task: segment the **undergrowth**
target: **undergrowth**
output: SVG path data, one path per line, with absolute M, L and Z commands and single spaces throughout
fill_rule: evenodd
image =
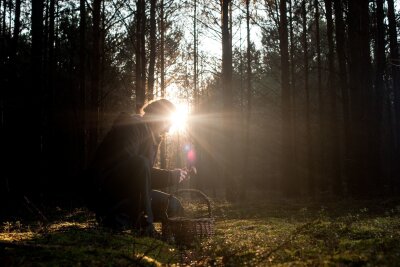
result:
M 136 236 L 133 231 L 115 232 L 98 226 L 93 215 L 84 208 L 71 210 L 58 210 L 47 224 L 36 221 L 15 220 L 3 222 L 0 228 L 0 266 L 158 266 L 162 265 L 225 266 L 381 266 L 397 266 L 400 258 L 400 200 L 381 200 L 359 201 L 353 200 L 324 202 L 298 201 L 249 201 L 239 204 L 235 204 L 214 200 L 212 204 L 214 215 L 216 219 L 216 233 L 212 239 L 202 241 L 194 247 L 184 248 L 155 239 Z

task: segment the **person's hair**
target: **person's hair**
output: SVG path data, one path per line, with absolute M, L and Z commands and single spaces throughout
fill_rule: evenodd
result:
M 164 116 L 168 116 L 175 112 L 176 108 L 174 104 L 168 100 L 166 99 L 159 99 L 157 100 L 153 100 L 146 104 L 142 109 L 143 112 L 149 115 Z

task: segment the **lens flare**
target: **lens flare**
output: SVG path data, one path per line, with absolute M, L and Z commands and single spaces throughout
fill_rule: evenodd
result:
M 189 109 L 187 105 L 181 104 L 176 104 L 176 108 L 177 108 L 176 112 L 172 115 L 171 119 L 172 125 L 169 131 L 170 134 L 179 133 L 185 132 L 187 129 L 187 122 L 189 113 Z
M 196 155 L 194 150 L 192 149 L 190 150 L 189 150 L 187 154 L 187 158 L 190 163 L 194 163 L 196 160 Z

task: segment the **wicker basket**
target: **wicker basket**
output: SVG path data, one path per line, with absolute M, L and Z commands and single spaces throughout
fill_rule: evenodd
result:
M 177 217 L 169 217 L 166 213 L 166 218 L 162 223 L 162 234 L 165 239 L 174 241 L 177 245 L 191 245 L 203 239 L 209 238 L 214 235 L 214 227 L 215 221 L 212 215 L 210 200 L 208 198 L 204 193 L 198 190 L 192 189 L 181 189 L 170 195 L 172 196 L 176 196 L 186 192 L 194 193 L 202 200 L 207 204 L 208 210 L 208 216 L 199 218 Z

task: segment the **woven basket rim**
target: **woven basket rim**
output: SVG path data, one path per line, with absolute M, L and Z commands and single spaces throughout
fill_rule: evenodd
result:
M 170 217 L 164 222 L 174 221 L 172 222 L 185 221 L 191 221 L 195 222 L 200 221 L 210 221 L 214 222 L 216 220 L 212 217 L 205 217 L 197 218 L 181 217 Z

